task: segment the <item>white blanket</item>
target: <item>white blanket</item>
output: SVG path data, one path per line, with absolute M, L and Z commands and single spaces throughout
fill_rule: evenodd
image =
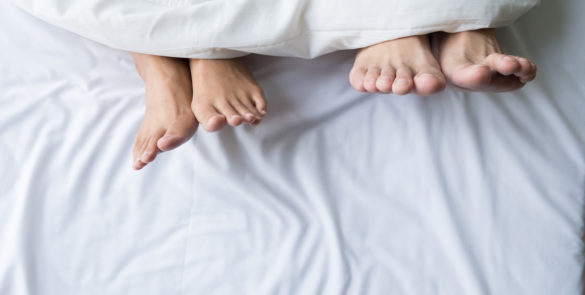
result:
M 0 295 L 340 295 L 509 295 L 579 295 L 583 260 L 582 228 L 585 204 L 585 60 L 583 37 L 585 0 L 547 1 L 509 28 L 500 31 L 506 50 L 535 59 L 540 67 L 539 77 L 522 91 L 503 94 L 462 93 L 449 90 L 433 97 L 373 95 L 356 92 L 346 80 L 355 52 L 336 53 L 313 60 L 251 56 L 244 58 L 266 92 L 270 112 L 260 126 L 231 128 L 212 134 L 199 129 L 197 136 L 178 149 L 163 155 L 141 172 L 131 170 L 131 146 L 144 111 L 144 87 L 127 53 L 109 49 L 42 22 L 0 0 L 0 255 Z
M 218 0 L 11 0 L 38 17 L 108 46 L 129 51 L 181 57 L 222 58 L 239 56 L 250 53 L 311 58 L 337 50 L 360 48 L 381 42 L 406 36 L 424 34 L 435 31 L 445 31 L 452 32 L 507 25 L 536 4 L 537 0 Z

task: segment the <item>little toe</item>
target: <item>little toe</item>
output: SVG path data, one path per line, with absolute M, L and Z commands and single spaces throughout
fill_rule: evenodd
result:
M 489 66 L 477 64 L 470 62 L 463 62 L 457 66 L 449 78 L 452 83 L 457 87 L 465 89 L 478 90 L 486 87 L 490 84 L 492 77 L 492 70 Z
M 370 67 L 367 72 L 364 79 L 364 87 L 368 93 L 377 93 L 378 91 L 376 84 L 381 71 L 380 68 L 374 67 Z
M 255 106 L 252 98 L 241 98 L 231 102 L 234 108 L 244 119 L 248 123 L 252 123 L 262 118 L 264 116 L 258 110 Z
M 259 91 L 261 92 L 259 93 L 252 94 L 252 102 L 255 108 L 260 114 L 262 117 L 266 115 L 267 111 L 267 106 L 263 91 Z
M 514 75 L 518 76 L 523 83 L 526 83 L 534 79 L 536 74 L 536 69 L 534 63 L 533 63 L 529 60 L 525 58 L 519 57 L 518 60 L 520 64 L 520 68 L 519 71 Z
M 410 92 L 411 92 L 413 85 L 412 76 L 412 72 L 409 68 L 402 67 L 397 70 L 397 74 L 395 79 L 392 85 L 392 92 L 398 95 L 404 95 Z
M 212 132 L 217 131 L 224 127 L 226 123 L 226 118 L 217 111 L 213 105 L 206 103 L 194 106 L 193 109 L 196 118 L 201 124 L 206 131 Z
M 367 68 L 366 67 L 358 66 L 354 65 L 354 66 L 350 72 L 349 78 L 351 86 L 353 87 L 357 90 L 363 92 L 367 91 L 366 90 L 364 86 L 364 82 L 365 76 L 367 72 Z
M 390 93 L 392 90 L 392 85 L 394 81 L 395 77 L 395 70 L 390 68 L 382 70 L 382 71 L 379 77 L 376 82 L 376 87 L 379 92 L 386 93 Z

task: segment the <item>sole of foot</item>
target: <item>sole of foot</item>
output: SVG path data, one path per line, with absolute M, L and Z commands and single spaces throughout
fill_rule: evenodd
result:
M 504 92 L 519 89 L 536 77 L 537 68 L 535 64 L 527 58 L 510 55 L 504 53 L 493 29 L 485 29 L 483 30 L 469 31 L 458 33 L 434 33 L 434 42 L 437 46 L 437 54 L 442 69 L 449 83 L 456 88 L 471 91 L 494 92 Z

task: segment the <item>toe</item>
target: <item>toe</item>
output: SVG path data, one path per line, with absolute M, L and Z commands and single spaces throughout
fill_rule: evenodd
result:
M 404 95 L 411 92 L 413 86 L 412 75 L 412 70 L 406 67 L 400 67 L 397 71 L 395 80 L 392 86 L 392 92 L 399 95 Z
M 376 83 L 381 72 L 380 68 L 376 67 L 370 67 L 367 72 L 364 79 L 364 87 L 368 93 L 377 93 L 378 91 L 377 86 L 376 88 Z
M 141 124 L 141 126 L 136 136 L 134 145 L 133 150 L 133 162 L 134 160 L 133 168 L 137 170 L 141 169 L 149 163 L 153 161 L 158 153 L 158 149 L 156 145 L 156 141 L 161 137 L 164 132 L 164 130 L 150 127 L 152 122 L 148 114 L 146 114 Z
M 267 111 L 267 106 L 263 91 L 260 89 L 261 90 L 257 93 L 252 93 L 251 97 L 253 98 L 251 100 L 255 108 L 260 114 L 262 116 L 266 115 Z
M 251 114 L 254 116 L 254 119 L 259 119 L 263 117 L 263 115 L 255 106 L 253 98 L 250 96 L 241 95 L 235 104 L 233 105 L 238 104 L 240 109 L 241 110 L 246 113 L 242 114 L 249 118 L 252 118 L 248 115 Z
M 215 107 L 226 119 L 228 124 L 235 127 L 235 126 L 239 126 L 243 121 L 243 119 L 236 111 L 232 106 L 228 100 L 229 99 L 222 98 L 224 99 L 218 99 L 216 102 Z
M 156 136 L 151 138 L 150 138 L 144 147 L 144 151 L 140 154 L 138 159 L 142 162 L 147 164 L 151 162 L 155 159 L 157 154 L 158 148 L 156 144 L 157 140 L 160 137 Z
M 218 112 L 212 104 L 208 103 L 201 103 L 197 104 L 193 107 L 193 111 L 197 120 L 198 120 L 206 131 L 212 132 L 217 131 L 223 127 L 226 123 L 225 117 Z
M 220 115 L 214 115 L 206 122 L 207 126 L 206 130 L 212 132 L 217 131 L 224 127 L 226 124 L 226 119 L 224 116 Z M 204 127 L 205 129 L 205 124 Z
M 392 90 L 392 85 L 395 79 L 396 73 L 395 69 L 391 68 L 387 68 L 383 69 L 379 77 L 376 82 L 376 87 L 379 92 L 386 93 L 390 93 Z
M 140 135 L 140 131 L 135 140 L 135 141 L 132 154 L 133 154 L 133 169 L 138 170 L 142 169 L 146 164 L 141 162 L 139 158 L 144 152 L 146 144 L 146 138 Z
M 148 164 L 143 163 L 139 160 L 135 160 L 132 167 L 133 167 L 134 170 L 140 170 L 146 166 Z
M 240 125 L 243 123 L 243 119 L 241 116 L 237 114 L 232 114 L 234 115 L 230 115 L 227 119 L 228 124 L 235 127 Z
M 431 62 L 429 61 L 418 67 L 414 79 L 414 92 L 418 95 L 424 96 L 433 94 L 438 92 L 444 89 L 446 85 L 445 78 L 440 69 L 439 65 L 435 62 Z
M 367 68 L 362 66 L 354 65 L 354 66 L 350 72 L 349 81 L 350 79 L 350 84 L 357 90 L 363 92 L 367 91 L 366 90 L 364 86 L 364 79 L 367 72 Z
M 244 101 L 248 101 L 246 100 L 234 99 L 234 100 L 230 102 L 233 107 L 238 114 L 242 117 L 245 122 L 250 123 L 262 117 L 258 110 L 253 106 L 252 102 L 247 102 L 248 105 L 244 104 L 243 100 Z
M 505 76 L 512 75 L 519 71 L 521 67 L 520 63 L 517 58 L 509 55 L 497 53 L 494 53 L 487 56 L 482 64 L 488 66 L 492 71 L 496 72 Z
M 485 57 L 476 59 L 473 55 L 462 54 L 457 50 L 454 54 L 446 53 L 441 53 L 445 56 L 441 60 L 441 68 L 448 81 L 456 87 L 469 90 L 479 90 L 488 86 L 491 80 L 492 74 L 492 69 L 487 65 L 480 63 L 485 60 Z
M 198 126 L 197 122 L 192 114 L 189 116 L 185 116 L 180 118 L 175 122 L 167 129 L 165 133 L 157 142 L 157 146 L 159 150 L 164 151 L 169 151 L 176 148 L 191 138 L 195 132 Z
M 425 96 L 437 93 L 445 88 L 445 81 L 443 77 L 437 74 L 427 73 L 420 73 L 415 76 L 414 81 L 414 90 L 417 95 Z
M 158 151 L 156 144 L 157 135 L 152 137 L 136 139 L 135 148 L 133 153 L 134 155 L 134 162 L 133 167 L 135 170 L 139 170 L 155 159 Z
M 535 77 L 536 72 L 536 68 L 534 64 L 529 60 L 525 58 L 521 57 L 517 58 L 520 64 L 520 68 L 518 72 L 514 75 L 518 76 L 523 83 L 526 83 L 534 79 Z
M 528 61 L 530 62 L 530 74 L 525 77 L 524 79 L 524 83 L 530 82 L 531 81 L 535 79 L 537 74 L 537 68 L 536 63 L 535 65 L 532 61 Z

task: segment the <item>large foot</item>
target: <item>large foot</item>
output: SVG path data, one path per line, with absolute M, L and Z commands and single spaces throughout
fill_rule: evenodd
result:
M 207 131 L 216 131 L 222 128 L 226 123 L 232 126 L 237 126 L 245 122 L 255 125 L 260 123 L 261 119 L 266 113 L 266 104 L 262 90 L 244 64 L 238 59 L 208 60 L 192 59 L 190 63 L 193 87 L 193 94 L 192 109 L 197 119 Z
M 350 83 L 355 89 L 372 93 L 393 93 L 403 95 L 412 92 L 419 95 L 429 95 L 442 90 L 445 86 L 445 79 L 431 50 L 427 36 L 413 36 L 385 42 L 362 49 L 358 52 L 354 65 L 350 73 Z
M 511 91 L 520 88 L 535 78 L 537 69 L 535 64 L 528 59 L 504 54 L 493 29 L 485 29 L 451 34 L 443 33 L 435 33 L 440 65 L 449 83 L 461 89 L 476 91 L 497 92 Z
M 198 126 L 197 122 L 191 110 L 192 92 L 189 68 L 186 60 L 164 57 L 137 54 L 133 54 L 137 69 L 145 81 L 146 87 L 146 111 L 135 141 L 133 152 L 134 161 L 133 168 L 137 170 L 141 169 L 154 160 L 159 151 L 168 151 L 177 147 L 192 137 Z

